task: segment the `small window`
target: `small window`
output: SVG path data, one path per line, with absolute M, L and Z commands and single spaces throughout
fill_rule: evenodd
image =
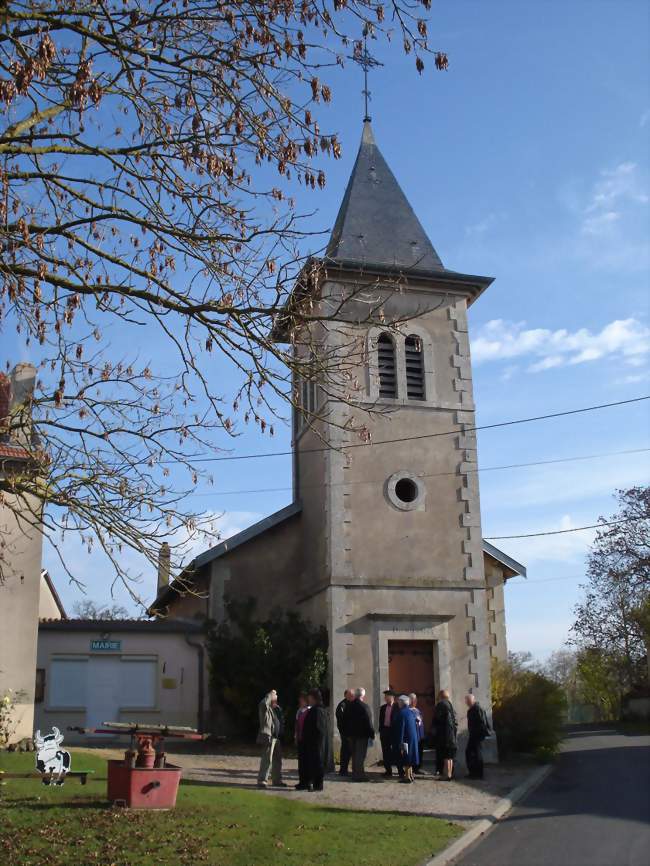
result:
M 316 415 L 323 401 L 323 392 L 318 380 L 318 370 L 316 364 L 316 357 L 312 351 L 309 357 L 309 363 L 304 365 L 305 375 L 295 372 L 296 387 L 295 392 L 298 402 L 298 430 L 310 424 Z
M 35 703 L 41 703 L 44 701 L 45 691 L 45 669 L 40 669 L 36 668 L 35 690 L 34 699 Z
M 316 380 L 315 357 L 311 352 L 308 366 L 306 370 L 307 375 L 295 374 L 299 383 L 299 393 L 300 407 L 303 411 L 303 417 L 307 418 L 316 413 L 320 397 L 318 384 Z
M 395 494 L 400 501 L 405 504 L 414 502 L 418 496 L 418 489 L 417 485 L 413 479 L 408 477 L 404 477 L 397 481 L 395 485 Z
M 410 334 L 405 341 L 405 356 L 406 372 L 407 394 L 408 399 L 421 400 L 425 399 L 424 367 L 422 342 L 420 338 Z
M 395 473 L 387 479 L 385 493 L 390 503 L 397 509 L 401 511 L 426 511 L 426 488 L 421 479 L 415 474 L 407 470 L 403 470 Z
M 316 383 L 312 380 L 301 379 L 301 405 L 306 414 L 310 415 L 315 414 L 317 397 L 317 388 Z
M 395 398 L 397 394 L 396 369 L 395 356 L 395 345 L 393 340 L 390 335 L 386 333 L 382 333 L 378 339 L 378 363 L 379 385 L 379 398 Z

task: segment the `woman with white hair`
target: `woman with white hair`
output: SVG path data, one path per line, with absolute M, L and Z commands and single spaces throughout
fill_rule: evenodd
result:
M 421 768 L 423 756 L 424 736 L 424 721 L 421 711 L 417 705 L 417 693 L 410 693 L 408 696 L 410 700 L 410 711 L 415 717 L 418 736 L 419 763 L 413 765 L 413 770 L 415 774 L 421 774 Z
M 400 772 L 400 782 L 408 784 L 414 782 L 413 768 L 419 764 L 419 740 L 415 715 L 409 710 L 410 700 L 407 695 L 400 695 L 398 699 L 399 711 L 396 718 L 391 726 L 394 738 L 393 743 L 394 752 L 398 759 Z

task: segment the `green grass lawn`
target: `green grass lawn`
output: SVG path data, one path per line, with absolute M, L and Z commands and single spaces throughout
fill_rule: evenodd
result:
M 69 779 L 63 788 L 41 786 L 39 779 L 0 781 L 0 861 L 15 866 L 88 866 L 193 866 L 200 863 L 215 866 L 275 866 L 279 864 L 333 864 L 347 866 L 415 866 L 447 846 L 462 830 L 445 820 L 394 813 L 349 811 L 301 802 L 292 801 L 263 792 L 229 788 L 189 782 L 181 785 L 175 810 L 167 812 L 136 812 L 111 808 L 106 800 L 106 761 L 90 754 L 73 752 L 72 768 L 96 770 L 84 788 L 77 779 Z M 0 768 L 10 772 L 28 771 L 34 767 L 34 754 L 0 754 Z

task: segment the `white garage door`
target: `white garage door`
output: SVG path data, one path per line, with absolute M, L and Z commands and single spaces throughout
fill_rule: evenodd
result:
M 86 708 L 86 727 L 95 728 L 106 722 L 118 720 L 122 710 L 133 710 L 133 719 L 137 721 L 137 710 L 156 709 L 157 659 L 153 657 L 107 655 L 59 659 L 53 659 L 50 669 L 49 706 L 59 708 Z
M 90 657 L 88 668 L 88 689 L 86 726 L 92 728 L 100 727 L 104 722 L 119 721 L 119 709 L 121 705 L 121 672 L 122 664 L 119 656 L 107 656 L 105 657 Z

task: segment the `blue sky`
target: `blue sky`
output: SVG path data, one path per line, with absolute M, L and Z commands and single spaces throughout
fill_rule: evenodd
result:
M 649 162 L 650 100 L 647 46 L 648 6 L 640 0 L 508 2 L 436 2 L 430 22 L 431 45 L 449 53 L 450 71 L 438 73 L 430 61 L 421 77 L 399 48 L 373 44 L 370 50 L 386 64 L 371 75 L 373 128 L 378 143 L 447 267 L 497 278 L 469 313 L 479 425 L 639 396 L 649 391 Z M 613 489 L 648 482 L 650 465 L 647 452 L 527 469 L 483 473 L 480 478 L 484 536 L 497 536 L 585 525 L 614 510 Z M 584 556 L 593 533 L 583 533 L 496 543 L 529 567 L 529 581 L 513 580 L 506 591 L 510 647 L 543 656 L 563 645 L 584 571 Z M 648 403 L 480 433 L 478 458 L 483 467 L 650 447 Z M 290 462 L 278 457 L 241 463 L 218 463 L 213 492 L 200 491 L 195 501 L 216 514 L 220 512 L 224 536 L 285 505 L 290 500 Z M 310 227 L 327 230 L 333 223 L 358 146 L 363 112 L 360 72 L 351 65 L 320 77 L 332 86 L 335 98 L 320 116 L 323 131 L 337 131 L 344 145 L 343 159 L 326 164 L 327 186 L 323 192 L 298 191 L 299 208 L 316 211 Z M 104 564 L 73 549 L 71 554 L 91 598 L 109 600 L 110 573 Z M 272 444 L 247 433 L 237 441 L 234 453 L 283 449 L 288 443 L 288 431 L 282 429 Z M 58 580 L 64 602 L 71 606 L 79 591 Z M 227 495 L 227 491 L 286 487 L 276 493 Z M 154 591 L 155 575 L 145 574 L 140 589 L 146 599 Z M 60 569 L 49 559 L 55 580 Z

